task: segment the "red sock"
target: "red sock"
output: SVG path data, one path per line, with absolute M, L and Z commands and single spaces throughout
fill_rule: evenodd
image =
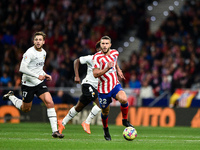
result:
M 120 107 L 122 113 L 122 117 L 123 119 L 127 119 L 128 115 L 128 106 L 125 107 L 121 106 Z
M 108 126 L 108 116 L 103 116 L 101 113 L 102 123 L 104 128 L 107 128 Z

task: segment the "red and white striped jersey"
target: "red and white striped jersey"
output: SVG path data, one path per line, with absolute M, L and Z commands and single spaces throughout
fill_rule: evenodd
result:
M 98 78 L 98 92 L 101 93 L 109 93 L 119 82 L 117 76 L 116 69 L 117 59 L 119 54 L 117 50 L 113 49 L 110 49 L 110 55 L 106 55 L 100 51 L 96 53 L 93 57 L 93 68 L 100 68 L 98 69 L 102 70 L 107 67 L 107 63 L 112 61 L 113 63 L 114 61 L 114 67 L 113 67 L 103 75 Z

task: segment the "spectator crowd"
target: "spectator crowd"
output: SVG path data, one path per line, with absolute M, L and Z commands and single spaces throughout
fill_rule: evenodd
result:
M 47 35 L 44 48 L 47 52 L 46 64 L 44 70 L 49 74 L 51 74 L 53 81 L 47 83 L 49 87 L 70 87 L 74 86 L 73 79 L 74 75 L 73 66 L 73 61 L 77 58 L 84 55 L 95 53 L 95 43 L 104 35 L 109 35 L 112 39 L 113 42 L 120 39 L 130 28 L 136 24 L 140 17 L 145 14 L 145 6 L 148 1 L 140 0 L 133 1 L 129 0 L 125 1 L 121 0 L 82 0 L 84 1 L 75 0 L 0 0 L 0 35 L 1 65 L 0 72 L 1 80 L 0 82 L 3 87 L 14 86 L 19 87 L 21 74 L 19 72 L 19 66 L 23 54 L 27 49 L 33 45 L 32 40 L 33 34 L 37 31 L 43 31 Z M 86 66 L 81 67 L 80 73 L 83 77 L 86 73 Z
M 141 43 L 139 51 L 134 51 L 130 57 L 129 61 L 122 61 L 121 66 L 127 80 L 123 81 L 122 80 L 124 87 L 133 88 L 140 88 L 142 92 L 141 93 L 143 98 L 150 97 L 148 98 L 153 98 L 161 95 L 162 93 L 167 92 L 172 95 L 177 88 L 188 89 L 192 89 L 200 80 L 199 76 L 200 72 L 198 68 L 200 67 L 199 59 L 200 55 L 200 0 L 192 1 L 186 0 L 181 8 L 179 17 L 174 11 L 169 11 L 169 15 L 162 23 L 159 28 L 155 33 L 151 33 L 149 26 L 149 17 L 144 18 L 141 22 L 143 22 L 142 29 L 139 25 L 136 36 L 140 39 Z M 141 32 L 144 35 L 140 35 Z
M 150 21 L 148 16 L 146 16 L 146 6 L 153 1 L 149 0 L 85 0 L 81 1 L 75 0 L 5 0 L 0 0 L 0 44 L 1 56 L 0 81 L 1 85 L 6 87 L 10 86 L 19 87 L 21 76 L 19 72 L 19 66 L 23 54 L 32 44 L 32 36 L 35 31 L 44 31 L 47 35 L 46 42 L 44 48 L 48 54 L 44 70 L 53 77 L 53 82 L 47 82 L 49 87 L 70 87 L 74 86 L 73 79 L 74 75 L 73 66 L 73 61 L 77 58 L 84 55 L 95 53 L 95 45 L 102 35 L 109 35 L 112 39 L 113 43 L 119 40 L 134 26 L 138 26 L 136 36 L 140 39 L 141 43 L 139 50 L 133 52 L 129 59 L 120 62 L 120 66 L 126 78 L 122 83 L 123 87 L 147 89 L 151 93 L 151 97 L 158 96 L 166 91 L 173 93 L 176 88 L 191 88 L 193 84 L 199 81 L 199 75 L 200 37 L 200 1 L 196 0 L 192 1 L 186 0 L 180 11 L 179 17 L 175 12 L 170 11 L 168 16 L 155 33 L 151 33 L 149 26 Z M 81 66 L 80 73 L 83 77 L 86 73 L 86 68 Z

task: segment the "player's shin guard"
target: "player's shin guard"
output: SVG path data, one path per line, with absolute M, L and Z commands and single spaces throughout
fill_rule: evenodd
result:
M 91 120 L 102 110 L 96 105 L 94 106 L 93 107 L 89 115 L 85 121 L 85 123 L 90 124 Z
M 22 104 L 22 100 L 17 98 L 16 96 L 12 95 L 13 96 L 9 96 L 9 98 L 15 106 L 16 108 L 21 109 Z
M 65 117 L 62 122 L 63 126 L 65 126 L 71 119 L 75 117 L 78 113 L 75 109 L 75 106 L 71 108 L 68 113 Z
M 102 112 L 101 114 L 102 122 L 104 128 L 107 128 L 108 126 L 108 114 L 107 116 L 103 116 Z
M 127 119 L 128 115 L 128 103 L 124 104 L 121 104 L 120 108 L 122 113 L 122 117 L 123 119 Z
M 48 108 L 47 111 L 47 115 L 49 119 L 51 125 L 52 131 L 53 132 L 58 131 L 57 126 L 57 117 L 56 112 L 54 108 Z

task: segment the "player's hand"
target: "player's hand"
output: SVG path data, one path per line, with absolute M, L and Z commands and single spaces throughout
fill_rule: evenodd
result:
M 108 62 L 107 67 L 108 68 L 110 69 L 114 67 L 114 62 Z
M 76 75 L 74 79 L 75 83 L 79 83 L 80 85 L 80 77 L 76 77 Z
M 125 78 L 123 72 L 119 69 L 117 73 L 118 73 L 119 77 L 125 80 Z
M 39 75 L 38 79 L 42 81 L 43 80 L 45 79 L 45 76 L 41 75 Z
M 52 79 L 53 78 L 49 75 L 47 74 L 46 73 L 45 78 L 47 81 L 51 81 Z

